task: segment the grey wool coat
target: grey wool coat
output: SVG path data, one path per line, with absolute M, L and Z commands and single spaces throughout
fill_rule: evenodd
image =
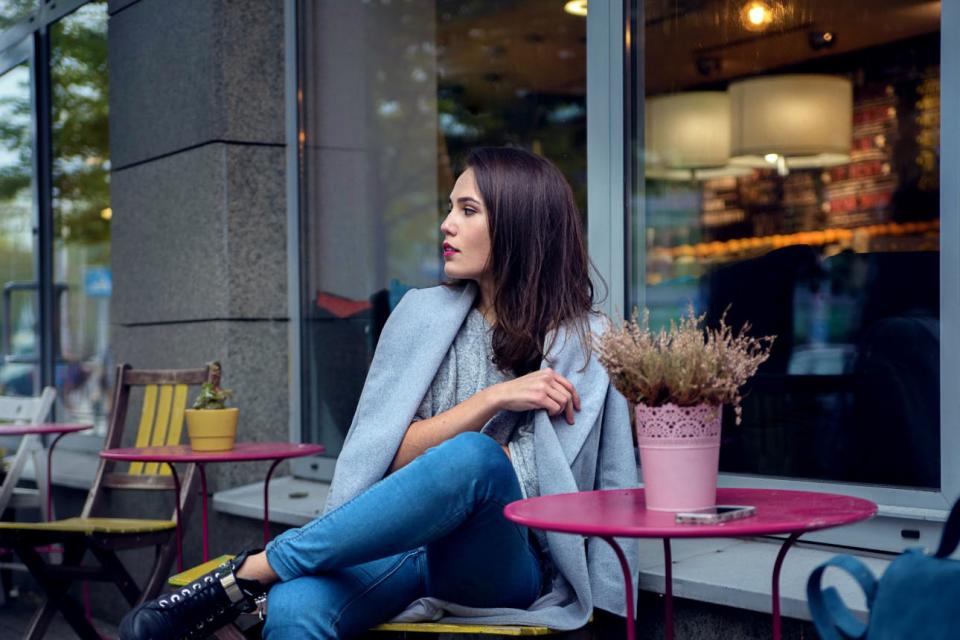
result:
M 462 287 L 435 287 L 407 292 L 385 324 L 349 433 L 337 463 L 325 511 L 333 510 L 383 478 L 419 405 L 475 300 L 476 286 L 472 282 Z M 536 465 L 541 495 L 600 489 L 633 488 L 638 482 L 626 400 L 613 388 L 604 369 L 592 354 L 584 367 L 586 354 L 575 331 L 561 330 L 544 363 L 570 380 L 581 396 L 581 411 L 575 415 L 575 425 L 568 425 L 562 415 L 552 419 L 544 410 L 535 412 Z M 549 553 L 561 577 L 553 581 L 553 588 L 525 610 L 507 608 L 487 609 L 473 608 L 425 597 L 413 603 L 398 619 L 490 624 L 541 625 L 563 630 L 580 628 L 588 622 L 594 606 L 624 616 L 625 602 L 622 572 L 614 553 L 603 540 L 574 535 L 547 533 Z M 636 593 L 637 543 L 630 540 L 619 540 L 630 563 Z M 594 334 L 602 330 L 602 318 L 592 317 L 589 324 Z

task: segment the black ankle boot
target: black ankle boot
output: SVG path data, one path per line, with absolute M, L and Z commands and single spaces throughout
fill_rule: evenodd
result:
M 256 581 L 237 579 L 235 573 L 248 556 L 259 551 L 247 551 L 178 590 L 141 604 L 124 616 L 120 626 L 120 640 L 198 640 L 209 637 L 213 632 L 235 620 L 241 613 L 253 611 L 256 607 L 256 600 L 266 592 Z

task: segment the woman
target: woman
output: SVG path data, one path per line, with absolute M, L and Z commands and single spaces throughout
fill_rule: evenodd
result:
M 591 311 L 593 292 L 582 228 L 570 188 L 557 168 L 538 156 L 513 148 L 482 148 L 472 152 L 450 195 L 450 209 L 441 227 L 447 285 L 407 293 L 385 326 L 333 479 L 325 515 L 304 526 L 281 534 L 262 552 L 246 552 L 187 588 L 137 607 L 121 623 L 121 639 L 204 637 L 269 595 L 264 635 L 268 638 L 350 638 L 387 619 L 438 619 L 485 624 L 527 624 L 574 630 L 587 622 L 594 605 L 622 615 L 623 594 L 618 561 L 600 541 L 530 531 L 503 518 L 503 506 L 524 496 L 634 486 L 637 480 L 625 403 L 591 353 L 589 335 L 601 326 Z

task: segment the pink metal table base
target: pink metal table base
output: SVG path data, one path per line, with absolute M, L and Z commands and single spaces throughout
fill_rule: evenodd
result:
M 236 443 L 234 450 L 218 452 L 198 452 L 185 445 L 116 449 L 108 449 L 100 453 L 102 458 L 118 461 L 162 462 L 170 468 L 175 490 L 177 531 L 176 535 L 178 571 L 182 571 L 183 556 L 182 551 L 182 516 L 179 498 L 181 486 L 175 463 L 196 463 L 200 479 L 202 522 L 202 558 L 205 563 L 209 558 L 208 494 L 205 464 L 215 462 L 262 461 L 268 460 L 272 462 L 266 475 L 264 487 L 263 545 L 269 541 L 269 486 L 274 471 L 282 461 L 293 458 L 319 454 L 325 452 L 325 446 L 316 444 L 297 444 L 282 442 L 253 443 Z
M 202 556 L 204 561 L 209 560 L 208 541 L 208 496 L 207 483 L 204 463 L 197 463 L 201 486 L 202 526 Z M 266 545 L 270 538 L 269 527 L 269 487 L 272 476 L 276 468 L 285 459 L 278 459 L 273 461 L 266 475 L 264 485 L 263 496 L 264 500 L 263 521 L 263 544 Z M 168 464 L 172 469 L 172 464 Z
M 780 574 L 786 554 L 803 533 L 865 520 L 875 514 L 877 505 L 867 500 L 832 494 L 778 490 L 744 489 L 719 489 L 717 499 L 720 504 L 755 505 L 758 514 L 749 518 L 712 525 L 675 524 L 672 513 L 646 510 L 643 489 L 598 491 L 536 497 L 511 503 L 503 511 L 507 518 L 522 525 L 551 531 L 600 537 L 612 548 L 621 566 L 625 587 L 627 623 L 626 638 L 635 639 L 634 599 L 631 571 L 625 555 L 614 537 L 661 538 L 663 542 L 665 584 L 664 589 L 665 639 L 673 640 L 673 610 L 671 538 L 732 537 L 789 534 L 780 548 L 772 570 L 772 633 L 774 640 L 781 639 Z
M 781 640 L 781 621 L 779 589 L 781 568 L 787 552 L 801 535 L 794 532 L 782 543 L 773 568 L 771 597 L 772 601 L 772 636 L 774 640 Z M 663 538 L 665 575 L 664 597 L 665 635 L 666 640 L 673 640 L 673 605 L 672 582 L 672 560 L 670 538 Z M 627 594 L 628 638 L 632 640 L 634 627 L 633 600 L 629 570 L 622 552 L 613 538 L 602 538 L 614 547 L 624 573 Z

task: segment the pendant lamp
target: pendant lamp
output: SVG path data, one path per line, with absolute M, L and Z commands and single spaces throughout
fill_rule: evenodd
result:
M 727 93 L 718 91 L 691 91 L 648 98 L 645 102 L 645 168 L 647 177 L 670 180 L 694 180 L 725 176 L 749 174 L 751 169 L 740 166 L 730 166 L 730 101 Z
M 729 87 L 731 118 L 731 163 L 739 166 L 775 168 L 784 175 L 792 168 L 808 168 L 832 166 L 849 162 L 852 137 L 852 115 L 853 109 L 852 86 L 850 80 L 839 76 L 798 74 L 756 77 L 731 83 Z

